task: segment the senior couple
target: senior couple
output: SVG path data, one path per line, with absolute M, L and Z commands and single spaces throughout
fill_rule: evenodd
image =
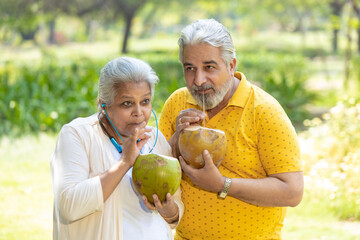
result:
M 303 176 L 296 133 L 284 110 L 274 98 L 248 81 L 243 73 L 236 71 L 236 53 L 230 33 L 222 24 L 213 19 L 197 20 L 184 28 L 179 39 L 179 59 L 183 67 L 186 88 L 177 89 L 167 100 L 162 110 L 158 129 L 146 126 L 152 112 L 151 100 L 154 94 L 154 86 L 159 80 L 152 68 L 142 60 L 126 57 L 117 58 L 107 63 L 100 73 L 98 93 L 98 113 L 86 118 L 77 118 L 62 127 L 51 161 L 54 198 L 54 212 L 53 239 L 116 239 L 133 240 L 204 239 L 209 240 L 222 239 L 281 239 L 281 230 L 286 213 L 286 207 L 294 207 L 301 201 L 303 192 Z M 157 196 L 153 196 L 154 204 L 136 192 L 132 184 L 132 167 L 138 154 L 152 152 L 178 158 L 183 172 L 181 186 L 174 195 L 168 194 L 162 203 Z M 184 161 L 178 151 L 178 136 L 183 129 L 191 125 L 201 124 L 204 120 L 207 127 L 223 130 L 227 137 L 227 148 L 225 157 L 220 166 L 215 166 L 208 151 L 204 149 L 203 156 L 206 165 L 200 169 L 193 168 Z M 202 111 L 203 98 L 206 111 Z

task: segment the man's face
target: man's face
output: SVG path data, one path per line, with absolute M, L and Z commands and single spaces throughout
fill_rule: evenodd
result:
M 184 59 L 183 68 L 187 87 L 199 106 L 203 106 L 203 98 L 204 100 L 205 109 L 211 109 L 217 106 L 224 98 L 231 86 L 232 73 L 235 66 L 233 61 L 228 68 L 221 57 L 221 52 L 220 48 L 214 47 L 208 44 L 199 44 L 197 45 L 188 45 L 184 47 Z

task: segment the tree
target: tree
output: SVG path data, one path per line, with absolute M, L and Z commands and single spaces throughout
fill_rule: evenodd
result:
M 18 0 L 10 1 L 2 0 L 0 3 L 0 26 L 7 26 L 19 33 L 23 40 L 34 40 L 36 32 L 39 30 L 39 24 L 41 20 L 41 16 L 37 13 L 39 9 L 40 5 L 36 0 Z
M 331 0 L 329 4 L 331 11 L 331 19 L 333 36 L 332 45 L 332 49 L 334 53 L 337 53 L 338 47 L 338 35 L 340 28 L 340 20 L 343 8 L 347 0 Z
M 114 17 L 117 18 L 119 13 L 121 13 L 124 18 L 125 22 L 125 27 L 123 41 L 121 51 L 123 53 L 127 53 L 127 49 L 128 41 L 131 31 L 132 22 L 138 10 L 142 7 L 143 7 L 147 0 L 110 0 L 110 8 L 112 8 L 114 12 Z
M 104 5 L 104 1 L 100 0 L 72 0 L 74 1 L 66 0 L 61 1 L 53 0 L 46 0 L 43 5 L 42 10 L 45 14 L 49 29 L 49 34 L 48 43 L 54 43 L 54 38 L 56 18 L 61 14 L 64 14 L 72 16 L 76 16 L 80 18 L 88 14 L 96 12 L 101 10 Z
M 351 5 L 354 11 L 357 18 L 357 33 L 358 37 L 357 41 L 358 53 L 360 53 L 360 1 L 356 0 L 350 0 Z

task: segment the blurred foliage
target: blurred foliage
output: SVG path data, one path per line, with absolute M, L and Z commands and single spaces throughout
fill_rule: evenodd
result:
M 355 56 L 357 57 L 353 57 L 350 72 L 351 70 L 352 79 L 354 83 L 354 87 L 357 93 L 357 95 L 360 91 L 360 59 L 360 55 Z
M 300 54 L 311 59 L 318 57 L 325 57 L 329 55 L 329 53 L 325 50 L 323 48 L 315 47 L 304 47 L 298 52 L 302 53 Z
M 2 86 L 0 90 L 0 120 L 2 123 L 0 127 L 0 134 L 9 134 L 17 136 L 28 133 L 32 133 L 40 131 L 58 131 L 63 124 L 76 117 L 87 115 L 96 109 L 97 83 L 98 73 L 101 65 L 88 59 L 82 59 L 74 60 L 68 63 L 61 63 L 56 59 L 48 57 L 43 60 L 39 66 L 34 65 L 28 66 L 24 65 L 18 66 L 13 63 L 7 63 L 0 67 L 0 85 Z
M 306 176 L 306 185 L 311 187 L 310 191 L 314 199 L 319 199 L 319 205 L 326 204 L 326 208 L 342 219 L 353 220 L 360 220 L 360 134 L 360 98 L 351 98 L 340 102 L 327 113 L 323 115 L 323 119 L 315 118 L 311 120 L 307 120 L 303 123 L 310 127 L 309 130 L 300 134 L 300 139 L 302 139 L 302 156 L 304 163 L 304 172 Z
M 8 135 L 19 136 L 26 133 L 36 133 L 40 131 L 57 132 L 62 125 L 77 117 L 88 116 L 96 111 L 97 86 L 98 78 L 101 68 L 106 64 L 106 60 L 93 60 L 86 58 L 67 59 L 66 62 L 60 62 L 60 59 L 48 54 L 39 65 L 17 65 L 13 62 L 8 62 L 0 66 L 0 83 L 2 87 L 0 91 L 0 120 L 2 124 L 0 128 L 0 135 Z M 288 114 L 291 120 L 296 122 L 303 121 L 307 115 L 305 106 L 315 96 L 306 90 L 304 85 L 307 78 L 307 68 L 303 58 L 296 56 L 287 56 L 280 54 L 267 54 L 243 54 L 238 63 L 238 70 L 243 71 L 251 83 L 255 81 L 278 100 Z M 185 86 L 181 64 L 177 61 L 177 53 L 170 51 L 155 51 L 151 52 L 137 53 L 131 55 L 149 62 L 159 77 L 161 82 L 157 85 L 153 101 L 153 107 L 159 114 L 165 101 L 172 92 L 181 87 Z
M 97 111 L 97 87 L 99 74 L 102 67 L 106 64 L 106 60 L 92 60 L 87 58 L 75 59 L 67 59 L 67 62 L 62 63 L 56 58 L 49 55 L 38 65 L 17 65 L 13 62 L 8 62 L 0 66 L 0 83 L 1 87 L 0 92 L 0 120 L 2 123 L 0 127 L 0 135 L 20 136 L 29 133 L 37 133 L 41 131 L 58 132 L 62 125 L 77 117 L 85 117 Z M 160 112 L 164 102 L 171 92 L 184 85 L 182 78 L 182 70 L 181 66 L 176 59 L 171 59 L 160 57 L 156 57 L 155 53 L 151 62 L 145 54 L 143 59 L 148 61 L 157 73 L 161 80 L 161 84 L 157 85 L 153 105 L 156 112 Z
M 161 50 L 156 50 L 158 51 L 146 52 L 132 54 L 133 57 L 139 58 L 149 63 L 159 77 L 160 81 L 156 86 L 154 96 L 152 101 L 153 107 L 156 111 L 156 112 L 160 113 L 162 108 L 165 101 L 170 95 L 173 92 L 177 89 L 185 86 L 185 83 L 183 75 L 183 71 L 182 67 L 177 58 L 177 52 Z
M 249 81 L 258 83 L 258 85 L 278 100 L 292 121 L 298 123 L 309 117 L 309 114 L 306 108 L 307 105 L 315 99 L 316 95 L 308 90 L 305 85 L 306 80 L 309 78 L 309 69 L 304 58 L 299 55 L 290 55 L 271 53 L 246 53 L 239 56 L 238 69 L 244 73 Z
M 118 37 L 133 36 L 142 37 L 163 34 L 179 33 L 180 29 L 190 22 L 200 18 L 215 18 L 224 24 L 233 34 L 237 33 L 247 37 L 266 31 L 300 33 L 304 38 L 315 30 L 329 31 L 335 28 L 341 30 L 346 26 L 340 22 L 351 13 L 343 10 L 344 4 L 349 8 L 351 2 L 343 0 L 290 0 L 286 1 L 264 0 L 231 0 L 219 1 L 197 0 L 168 1 L 160 0 L 116 0 L 86 0 L 63 1 L 47 0 L 0 0 L 0 40 L 12 45 L 16 44 L 17 38 L 22 38 L 32 39 L 38 43 L 43 43 L 47 40 L 51 43 L 58 43 L 54 39 L 56 33 L 66 33 L 71 28 L 76 29 L 75 25 L 68 24 L 61 26 L 61 18 L 77 18 L 86 28 L 81 38 L 64 34 L 65 39 L 77 41 L 87 39 L 91 42 L 96 34 L 99 40 L 104 40 L 108 37 L 101 33 L 111 28 L 115 30 Z M 356 24 L 351 24 L 353 29 L 357 29 Z M 353 18 L 352 23 L 360 19 Z M 325 41 L 330 45 L 330 38 Z M 339 34 L 341 38 L 346 37 Z

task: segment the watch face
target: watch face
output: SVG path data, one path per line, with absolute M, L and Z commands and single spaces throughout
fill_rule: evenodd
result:
M 223 192 L 222 191 L 219 195 L 220 198 L 225 198 L 227 194 Z

